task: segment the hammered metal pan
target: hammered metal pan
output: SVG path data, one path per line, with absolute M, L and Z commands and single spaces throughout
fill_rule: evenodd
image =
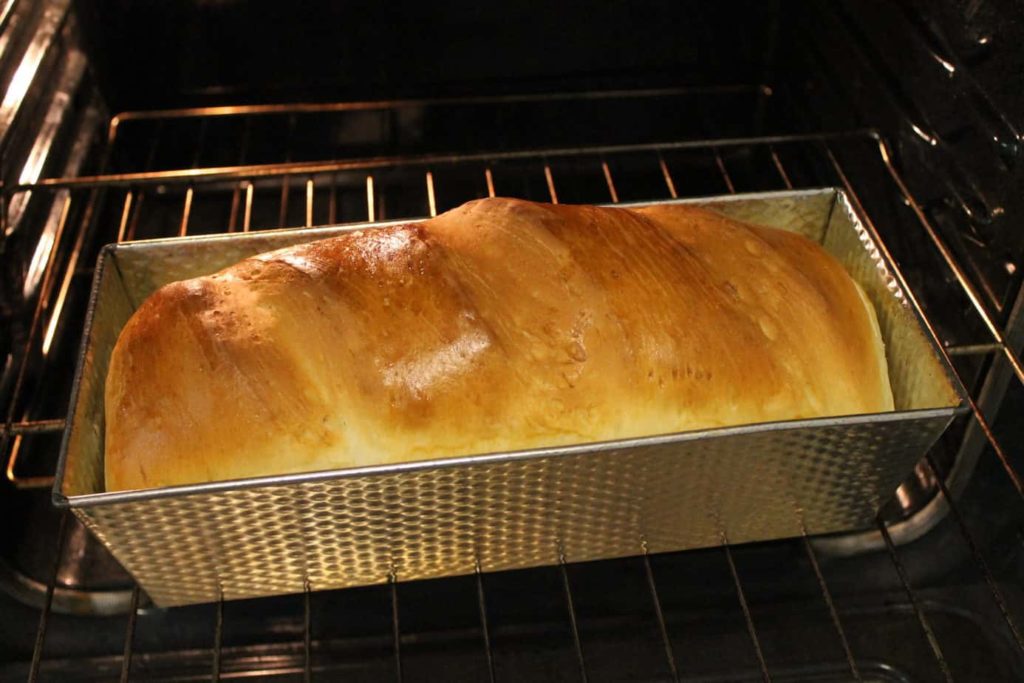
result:
M 70 508 L 128 570 L 159 607 L 331 588 L 471 573 L 614 557 L 745 542 L 863 528 L 964 405 L 963 393 L 907 299 L 893 268 L 841 190 L 824 189 L 689 200 L 737 218 L 799 232 L 817 241 L 841 260 L 875 305 L 885 343 L 896 407 L 895 412 L 749 425 L 581 445 L 135 491 L 106 493 L 103 484 L 103 390 L 109 358 L 118 334 L 136 307 L 162 284 L 215 271 L 250 255 L 355 229 L 336 227 L 148 241 L 104 247 L 99 259 L 54 491 L 55 504 Z

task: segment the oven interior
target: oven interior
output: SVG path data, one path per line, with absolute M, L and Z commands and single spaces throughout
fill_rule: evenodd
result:
M 284 680 L 1021 680 L 1024 676 L 1024 486 L 1024 385 L 1021 271 L 1024 249 L 1021 149 L 1024 7 L 1009 0 L 661 3 L 645 5 L 430 3 L 63 0 L 0 2 L 0 179 L 3 183 L 0 287 L 2 455 L 0 564 L 0 680 L 195 680 L 245 678 Z M 54 510 L 49 498 L 94 265 L 100 246 L 116 241 L 422 217 L 492 194 L 568 203 L 611 203 L 830 185 L 843 188 L 878 231 L 970 395 L 971 413 L 958 420 L 879 513 L 876 526 L 839 535 L 648 556 L 639 539 L 636 558 L 419 582 L 396 581 L 376 587 L 158 610 L 74 517 Z

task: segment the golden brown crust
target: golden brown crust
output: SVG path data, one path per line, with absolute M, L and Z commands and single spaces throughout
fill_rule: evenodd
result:
M 783 419 L 874 412 L 893 408 L 883 349 L 872 310 L 842 266 L 817 245 L 796 234 L 743 224 L 701 208 L 673 205 L 634 210 L 538 204 L 510 199 L 479 200 L 422 223 L 356 232 L 247 259 L 214 275 L 166 285 L 145 302 L 126 325 L 113 352 L 106 388 L 106 489 L 142 488 L 563 444 Z

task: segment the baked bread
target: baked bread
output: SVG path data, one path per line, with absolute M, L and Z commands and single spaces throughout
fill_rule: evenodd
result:
M 475 201 L 425 222 L 354 232 L 249 258 L 216 274 L 166 285 L 146 300 L 125 326 L 113 352 L 106 387 L 105 473 L 107 490 L 135 489 L 604 440 L 747 423 L 884 411 L 893 409 L 883 345 L 871 304 L 839 263 L 819 246 L 793 233 L 741 223 L 708 210 L 679 204 L 630 209 L 551 205 L 501 198 Z

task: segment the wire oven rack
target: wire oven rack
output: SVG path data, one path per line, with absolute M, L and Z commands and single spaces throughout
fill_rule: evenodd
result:
M 77 317 L 97 247 L 105 242 L 223 231 L 229 232 L 433 215 L 477 196 L 509 195 L 554 202 L 613 202 L 831 185 L 843 187 L 885 241 L 885 247 L 908 275 L 907 289 L 917 294 L 913 302 L 944 346 L 966 387 L 979 387 L 978 370 L 1002 362 L 1024 384 L 1024 367 L 1001 325 L 907 183 L 888 140 L 872 129 L 809 134 L 720 136 L 685 141 L 642 141 L 496 152 L 423 150 L 378 157 L 344 153 L 333 159 L 297 158 L 305 116 L 323 123 L 353 117 L 360 126 L 378 127 L 386 138 L 422 135 L 422 113 L 449 109 L 551 105 L 582 106 L 596 99 L 686 98 L 686 88 L 654 91 L 309 105 L 269 105 L 123 113 L 108 120 L 101 158 L 90 175 L 45 177 L 5 188 L 7 205 L 30 193 L 46 200 L 46 248 L 33 263 L 41 287 L 2 428 L 7 479 L 20 488 L 49 487 L 53 474 L 32 455 L 63 429 L 64 423 L 38 386 L 55 387 L 68 370 L 60 358 L 74 351 L 80 326 Z M 935 486 L 937 502 L 955 521 L 963 551 L 972 557 L 1002 631 L 1024 653 L 1020 622 L 959 507 L 948 459 L 933 452 L 918 466 L 918 478 Z M 914 524 L 897 515 L 879 516 L 873 536 L 880 539 L 937 672 L 948 681 L 954 678 L 947 651 L 955 644 L 942 642 L 900 541 Z M 676 651 L 669 612 L 660 598 L 670 577 L 658 575 L 659 560 L 637 539 L 637 560 L 666 680 L 683 679 L 686 653 Z M 869 665 L 857 655 L 820 559 L 823 543 L 805 535 L 794 543 L 813 571 L 813 582 L 850 676 L 862 681 Z M 302 600 L 301 628 L 279 662 L 260 661 L 264 669 L 310 681 L 317 667 L 311 603 L 318 598 L 308 585 Z M 719 551 L 741 613 L 758 676 L 770 681 L 773 672 L 733 547 L 724 539 Z M 575 567 L 564 562 L 557 569 L 577 674 L 585 682 L 593 673 L 594 650 L 587 648 L 573 586 Z M 1024 484 L 1008 448 L 998 437 L 977 389 L 970 398 L 971 422 L 962 429 L 980 429 L 1011 486 L 1024 499 Z M 479 615 L 476 631 L 484 678 L 496 679 L 496 662 L 488 606 L 488 576 L 478 571 L 470 586 Z M 28 678 L 34 682 L 45 668 L 45 644 L 69 520 L 62 516 L 53 574 L 48 582 Z M 405 649 L 416 642 L 403 633 L 399 599 L 400 577 L 394 575 L 387 589 L 393 676 L 398 681 L 407 676 Z M 144 599 L 136 585 L 131 592 L 122 655 L 97 663 L 127 682 L 133 673 L 135 634 Z M 235 674 L 224 646 L 225 603 L 214 608 L 208 674 L 215 680 Z M 276 126 L 285 141 L 282 154 L 246 159 L 252 139 Z M 211 136 L 237 137 L 236 159 L 207 161 Z M 771 90 L 760 86 L 717 89 L 712 95 L 770 98 Z M 160 150 L 162 135 L 174 127 L 194 148 Z M 923 258 L 902 249 L 907 240 L 924 240 L 931 251 Z M 922 284 L 921 273 L 943 281 L 938 294 Z M 907 510 L 906 490 L 889 507 Z M 950 320 L 969 310 L 973 325 Z

